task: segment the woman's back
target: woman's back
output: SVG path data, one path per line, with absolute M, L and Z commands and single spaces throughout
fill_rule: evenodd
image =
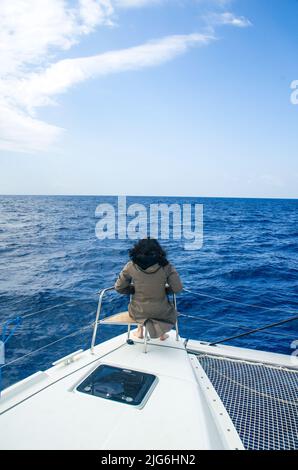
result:
M 133 293 L 135 299 L 144 300 L 144 301 L 153 300 L 163 300 L 167 293 L 172 292 L 176 293 L 182 290 L 183 287 L 176 269 L 169 263 L 165 266 L 161 266 L 156 263 L 144 269 L 131 261 L 125 265 L 116 282 L 115 287 L 118 292 L 124 294 Z M 133 285 L 133 289 L 129 287 Z
M 143 252 L 138 251 L 138 245 L 134 246 L 135 251 L 131 250 L 130 253 L 132 260 L 125 265 L 118 278 L 115 284 L 115 288 L 119 293 L 126 294 L 133 293 L 129 308 L 129 313 L 131 317 L 142 325 L 146 320 L 153 320 L 164 323 L 164 328 L 166 332 L 176 323 L 177 313 L 173 304 L 168 300 L 167 293 L 172 292 L 177 293 L 183 289 L 182 283 L 176 270 L 167 260 L 164 252 L 156 240 L 146 240 L 149 249 L 146 254 L 146 244 L 142 239 L 140 243 Z M 157 247 L 156 251 L 153 250 L 154 246 Z

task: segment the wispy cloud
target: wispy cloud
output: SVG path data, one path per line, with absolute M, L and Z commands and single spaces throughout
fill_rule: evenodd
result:
M 116 5 L 123 8 L 130 8 L 141 7 L 160 3 L 164 3 L 169 0 L 116 0 Z M 173 1 L 175 0 L 171 0 Z
M 242 28 L 247 27 L 252 25 L 251 21 L 245 17 L 236 15 L 232 12 L 228 10 L 235 1 L 236 0 L 195 0 L 206 8 L 207 13 L 202 15 L 210 29 L 216 26 L 225 25 L 229 25 Z
M 56 60 L 57 51 L 66 51 L 99 26 L 110 26 L 114 24 L 117 7 L 126 8 L 139 7 L 151 4 L 164 2 L 168 0 L 78 0 L 74 3 L 63 0 L 1 0 L 0 21 L 0 47 L 1 61 L 0 84 L 0 150 L 21 151 L 25 152 L 40 151 L 47 148 L 57 140 L 63 132 L 61 128 L 44 122 L 37 117 L 37 107 L 54 104 L 57 95 L 67 92 L 72 86 L 86 80 L 109 74 L 157 66 L 170 60 L 185 52 L 190 48 L 209 44 L 214 38 L 213 32 L 202 34 L 197 33 L 181 35 L 173 35 L 132 47 L 91 56 L 60 60 Z M 220 21 L 239 26 L 235 17 L 225 15 Z
M 217 7 L 224 8 L 228 5 L 230 4 L 235 0 L 197 0 L 195 1 L 199 4 L 205 5 L 209 7 Z
M 13 0 L 1 0 L 0 17 L 0 52 L 1 60 L 0 83 L 0 149 L 16 151 L 38 151 L 46 148 L 58 138 L 62 131 L 60 128 L 37 119 L 34 115 L 34 103 L 27 102 L 27 110 L 23 107 L 21 102 L 18 98 L 18 91 L 22 83 L 28 81 L 33 71 L 43 71 L 55 57 L 54 53 L 58 50 L 67 50 L 79 41 L 82 36 L 89 34 L 100 25 L 112 25 L 114 10 L 111 0 L 78 0 L 74 5 L 62 0 Z
M 6 75 L 22 71 L 24 74 L 24 65 L 41 65 L 46 60 L 51 60 L 54 50 L 60 49 L 66 50 L 79 41 L 82 35 L 86 35 L 93 31 L 98 25 L 111 24 L 113 12 L 113 7 L 109 0 L 78 0 L 76 6 L 68 6 L 64 0 L 1 0 L 0 17 L 0 43 L 1 65 L 1 78 Z
M 248 19 L 243 16 L 237 16 L 233 13 L 229 12 L 224 12 L 222 13 L 212 13 L 206 16 L 206 17 L 208 24 L 213 26 L 220 25 L 231 25 L 237 27 L 244 28 L 252 25 L 252 23 Z
M 6 102 L 2 102 L 0 105 L 0 112 L 1 116 L 0 123 L 0 150 L 6 151 L 27 152 L 33 152 L 44 151 L 58 139 L 63 131 L 63 129 L 34 118 L 29 114 L 21 109 Z
M 213 39 L 213 36 L 201 34 L 191 34 L 187 35 L 176 35 L 149 42 L 138 46 L 120 50 L 113 51 L 88 57 L 62 60 L 50 66 L 44 71 L 40 73 L 31 74 L 27 80 L 23 80 L 14 84 L 14 97 L 17 103 L 29 109 L 49 104 L 51 97 L 66 91 L 72 86 L 85 80 L 109 74 L 131 70 L 136 70 L 147 67 L 157 66 L 174 58 L 185 51 L 192 46 L 205 45 L 209 43 Z
M 38 151 L 55 141 L 60 136 L 62 129 L 39 121 L 34 116 L 36 108 L 54 103 L 53 98 L 59 94 L 66 92 L 72 86 L 85 80 L 109 74 L 155 66 L 171 60 L 191 47 L 208 44 L 214 38 L 209 35 L 195 34 L 181 35 L 171 36 L 126 49 L 113 51 L 89 57 L 62 60 L 51 65 L 41 72 L 30 73 L 21 79 L 17 78 L 7 80 L 2 83 L 2 90 L 7 99 L 5 103 L 0 104 L 2 119 L 0 123 L 0 134 L 2 138 L 0 142 L 0 149 L 21 151 Z

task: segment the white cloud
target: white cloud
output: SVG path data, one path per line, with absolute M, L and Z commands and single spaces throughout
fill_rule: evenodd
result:
M 159 40 L 153 41 L 131 48 L 113 51 L 89 57 L 62 60 L 50 66 L 44 71 L 40 73 L 31 74 L 27 80 L 23 80 L 14 84 L 14 98 L 20 105 L 25 107 L 30 111 L 31 107 L 43 106 L 49 104 L 52 97 L 60 93 L 67 91 L 69 87 L 85 80 L 113 73 L 155 66 L 170 60 L 187 50 L 190 46 L 204 45 L 208 44 L 213 38 L 212 36 L 200 34 L 191 34 L 187 35 L 176 35 L 163 38 Z
M 224 8 L 229 4 L 233 2 L 233 0 L 196 0 L 197 3 L 205 5 L 209 7 L 214 7 Z
M 109 0 L 78 0 L 75 6 L 71 6 L 63 0 L 0 0 L 0 43 L 1 65 L 1 77 L 14 73 L 29 64 L 41 64 L 55 48 L 67 50 L 76 43 L 81 35 L 88 34 L 99 24 L 110 24 L 113 12 L 113 8 Z
M 166 1 L 168 0 L 116 0 L 116 5 L 123 8 L 130 8 L 141 7 L 149 5 L 161 3 Z
M 1 120 L 0 118 L 0 150 L 7 151 L 28 152 L 32 151 L 35 152 L 44 150 L 57 141 L 63 131 L 63 129 L 46 123 L 36 119 L 19 109 L 4 102 L 3 101 L 0 105 Z
M 34 103 L 27 102 L 28 109 L 24 109 L 17 97 L 18 91 L 22 83 L 27 81 L 31 75 L 33 70 L 44 70 L 53 59 L 55 50 L 67 50 L 77 42 L 81 36 L 89 34 L 99 25 L 112 25 L 114 10 L 110 0 L 78 0 L 74 3 L 63 0 L 0 0 L 0 55 L 1 59 L 0 82 L 0 149 L 4 150 L 27 151 L 34 150 L 38 151 L 46 148 L 60 136 L 62 129 L 39 120 L 34 117 Z
M 114 12 L 114 9 L 110 0 L 80 0 L 79 5 L 79 14 L 82 20 L 81 30 L 83 33 L 88 34 L 99 24 L 113 25 L 112 17 Z
M 67 91 L 71 86 L 86 80 L 117 72 L 155 66 L 170 60 L 183 53 L 193 46 L 206 45 L 214 38 L 212 34 L 197 34 L 175 35 L 148 42 L 138 46 L 125 49 L 112 51 L 89 57 L 59 60 L 55 59 L 58 50 L 66 51 L 79 41 L 85 35 L 89 34 L 99 26 L 109 26 L 114 24 L 115 12 L 117 8 L 130 8 L 165 2 L 169 0 L 12 0 L 0 0 L 0 53 L 1 57 L 0 88 L 0 149 L 15 151 L 38 151 L 45 149 L 58 139 L 64 129 L 39 120 L 36 115 L 37 108 L 55 103 L 56 96 Z M 217 22 L 241 26 L 245 19 L 235 17 L 228 12 L 217 18 Z
M 177 35 L 166 37 L 156 41 L 151 41 L 142 45 L 126 49 L 113 51 L 89 57 L 61 60 L 49 66 L 41 72 L 27 73 L 26 77 L 10 79 L 2 82 L 2 96 L 6 97 L 6 102 L 0 102 L 1 115 L 0 130 L 2 137 L 0 144 L 0 149 L 15 150 L 40 150 L 56 140 L 61 135 L 61 129 L 47 124 L 34 118 L 35 108 L 46 105 L 53 104 L 53 97 L 66 91 L 72 86 L 85 80 L 113 73 L 155 66 L 170 60 L 186 51 L 189 47 L 208 44 L 214 37 L 201 34 L 190 34 L 188 35 Z
M 213 13 L 206 16 L 205 19 L 206 19 L 208 24 L 213 26 L 220 25 L 231 25 L 237 27 L 244 28 L 252 25 L 252 23 L 246 18 L 242 16 L 237 16 L 230 12 L 225 12 L 223 13 Z
M 218 24 L 223 24 L 232 25 L 238 27 L 246 27 L 251 26 L 251 22 L 246 18 L 242 16 L 236 16 L 232 13 L 230 12 L 226 12 L 219 15 L 218 16 Z

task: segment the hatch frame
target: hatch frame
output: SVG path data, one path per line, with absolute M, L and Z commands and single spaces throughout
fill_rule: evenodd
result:
M 82 380 L 76 384 L 72 391 L 77 394 L 93 398 L 106 400 L 107 402 L 111 402 L 114 404 L 124 405 L 128 405 L 135 409 L 141 409 L 145 406 L 153 392 L 159 382 L 159 377 L 155 374 L 151 373 L 147 371 L 125 367 L 118 364 L 105 363 L 101 363 L 96 365 L 96 367 L 91 370 Z M 95 373 L 98 368 L 103 366 L 110 367 L 116 369 L 126 370 L 137 373 L 153 376 L 154 380 L 146 391 L 140 403 L 134 404 L 127 402 L 113 399 L 113 398 L 102 397 L 97 395 L 89 394 L 85 392 L 78 390 L 78 389 L 91 375 Z

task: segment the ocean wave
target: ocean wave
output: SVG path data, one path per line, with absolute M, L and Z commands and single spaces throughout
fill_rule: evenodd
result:
M 2 241 L 0 265 L 1 271 L 0 303 L 1 307 L 0 322 L 16 315 L 46 310 L 39 315 L 28 318 L 8 346 L 8 358 L 13 359 L 66 334 L 93 320 L 95 315 L 98 289 L 111 286 L 128 258 L 128 250 L 134 242 L 129 240 L 98 240 L 95 236 L 95 227 L 97 220 L 94 215 L 97 205 L 107 199 L 103 197 L 6 197 L 0 198 L 3 215 L 0 228 Z M 282 318 L 288 316 L 287 311 L 297 308 L 297 201 L 277 200 L 211 199 L 179 198 L 175 201 L 161 198 L 140 198 L 128 198 L 128 203 L 143 202 L 148 206 L 151 202 L 178 203 L 197 202 L 204 204 L 204 243 L 202 249 L 194 252 L 186 251 L 180 241 L 171 240 L 162 242 L 172 263 L 177 267 L 184 283 L 194 292 L 198 291 L 210 296 L 225 298 L 248 305 L 230 304 L 226 302 L 184 293 L 178 297 L 178 308 L 183 313 L 227 323 L 225 325 L 181 318 L 181 336 L 211 341 L 236 331 L 229 325 L 242 322 L 252 327 L 272 322 L 272 318 Z M 10 383 L 41 368 L 48 367 L 53 360 L 83 346 L 89 347 L 90 333 L 65 342 L 37 357 L 30 358 L 29 364 L 7 369 L 5 380 Z M 258 334 L 238 340 L 231 344 L 291 354 L 290 340 L 296 339 L 297 325 L 289 324 L 280 330 L 289 338 Z M 127 298 L 118 296 L 113 292 L 103 307 L 112 313 L 127 307 Z M 101 330 L 100 341 L 120 332 L 118 328 L 112 327 Z M 252 309 L 251 304 L 281 309 L 274 314 L 270 311 Z M 72 299 L 77 302 L 60 306 L 65 302 Z M 110 197 L 109 202 L 116 200 Z

